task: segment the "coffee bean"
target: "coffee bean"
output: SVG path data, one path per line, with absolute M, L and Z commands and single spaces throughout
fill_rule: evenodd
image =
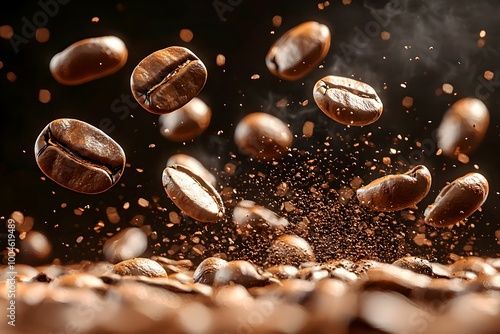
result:
M 120 262 L 114 265 L 110 272 L 112 274 L 116 274 L 122 276 L 135 276 L 158 277 L 166 277 L 167 273 L 163 267 L 155 261 L 145 258 L 135 258 Z
M 63 275 L 51 281 L 51 286 L 57 286 L 74 288 L 85 289 L 93 289 L 102 290 L 106 289 L 106 284 L 102 280 L 95 276 L 90 274 L 84 273 L 72 273 L 70 274 Z
M 316 103 L 320 110 L 332 119 L 343 125 L 356 126 L 363 126 L 371 124 L 381 117 L 383 110 L 383 104 L 373 88 L 367 84 L 352 79 L 330 75 L 319 80 L 315 85 L 313 91 L 313 96 Z
M 227 266 L 228 262 L 223 259 L 214 257 L 210 257 L 203 260 L 198 266 L 193 274 L 193 278 L 194 282 L 199 283 L 210 285 L 214 284 L 214 278 L 217 271 L 222 268 Z
M 211 110 L 201 99 L 195 97 L 181 108 L 170 113 L 164 114 L 159 116 L 160 133 L 167 139 L 178 142 L 191 140 L 197 137 L 206 130 L 210 123 L 212 113 Z
M 178 165 L 182 165 L 186 167 L 210 184 L 215 187 L 216 185 L 216 179 L 214 175 L 206 169 L 202 163 L 195 158 L 191 156 L 184 154 L 173 154 L 167 161 L 166 165 L 168 166 L 176 164 Z
M 271 73 L 280 78 L 288 80 L 297 80 L 305 76 L 321 62 L 329 51 L 331 39 L 331 33 L 327 26 L 314 21 L 310 21 L 301 24 L 289 30 L 272 45 L 266 57 L 266 64 Z
M 297 236 L 289 234 L 285 234 L 277 238 L 273 243 L 269 249 L 268 264 L 273 265 L 285 264 L 297 266 L 304 262 L 308 262 L 310 261 L 315 262 L 316 260 L 313 250 L 307 241 Z
M 61 52 L 53 56 L 50 62 L 49 68 L 52 75 L 59 83 L 66 85 L 77 85 L 103 77 L 116 72 L 124 66 L 127 60 L 128 52 L 126 47 L 122 40 L 114 36 L 104 36 L 102 37 L 84 39 L 73 44 Z
M 201 222 L 214 222 L 223 218 L 225 213 L 225 208 L 221 198 L 216 189 L 199 176 L 194 173 L 189 169 L 181 165 L 172 165 L 165 168 L 163 172 L 162 179 L 164 188 L 167 194 L 174 203 L 188 216 Z
M 97 128 L 82 121 L 71 119 L 59 119 L 49 123 L 42 131 L 35 142 L 35 156 L 37 164 L 45 175 L 60 185 L 77 192 L 91 194 L 100 193 L 105 191 L 118 182 L 125 168 L 125 154 L 122 149 L 113 139 Z
M 265 237 L 271 237 L 275 234 L 284 231 L 289 224 L 288 220 L 279 216 L 272 211 L 249 200 L 243 200 L 237 204 L 233 211 L 233 221 L 237 224 L 239 232 L 248 236 L 255 234 Z
M 254 265 L 248 261 L 242 260 L 237 260 L 228 262 L 227 266 L 223 266 L 216 271 L 214 278 L 214 286 L 221 286 L 229 284 L 231 282 L 235 284 L 239 284 L 247 288 L 257 286 L 261 286 L 269 284 L 269 278 L 259 273 Z
M 148 242 L 146 234 L 139 228 L 133 227 L 124 229 L 106 241 L 103 247 L 103 253 L 107 260 L 114 263 L 137 257 L 143 254 L 147 248 Z
M 483 139 L 487 131 L 489 125 L 490 117 L 488 109 L 481 100 L 474 98 L 463 98 L 454 103 L 445 114 L 439 127 L 437 132 L 438 142 L 438 146 L 446 156 L 457 158 L 461 154 L 468 154 L 473 152 Z
M 427 207 L 424 214 L 426 223 L 432 226 L 439 227 L 445 227 L 453 225 L 467 218 L 478 209 L 486 201 L 489 190 L 489 186 L 488 182 L 484 176 L 478 173 L 469 173 L 464 176 L 458 178 L 451 183 L 445 186 L 440 192 L 433 203 Z
M 433 276 L 433 270 L 430 262 L 424 259 L 412 256 L 406 256 L 408 257 L 401 258 L 392 263 L 394 265 L 401 268 L 410 270 L 416 273 L 423 274 L 429 276 Z
M 204 86 L 207 78 L 207 72 L 204 64 L 194 53 L 183 47 L 173 46 L 152 53 L 141 61 L 132 72 L 130 85 L 133 94 L 135 98 L 143 108 L 152 113 L 157 114 L 169 113 L 182 107 L 198 94 Z
M 289 265 L 275 265 L 277 266 L 273 266 L 266 268 L 266 271 L 272 274 L 276 277 L 280 279 L 287 279 L 292 277 L 296 275 L 299 271 L 297 267 Z
M 413 207 L 418 203 L 426 196 L 430 189 L 432 177 L 429 171 L 424 165 L 420 165 L 403 174 L 390 175 L 382 177 L 373 181 L 367 185 L 362 187 L 357 190 L 357 197 L 360 203 L 375 211 L 390 212 L 397 211 Z
M 234 138 L 236 144 L 242 152 L 252 158 L 261 159 L 265 160 L 278 158 L 284 155 L 291 146 L 293 139 L 292 133 L 284 122 L 272 115 L 261 112 L 255 112 L 244 117 L 238 124 L 235 129 Z

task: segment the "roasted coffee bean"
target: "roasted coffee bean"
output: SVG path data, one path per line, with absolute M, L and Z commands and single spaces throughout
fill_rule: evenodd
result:
M 261 112 L 255 112 L 244 117 L 238 124 L 235 129 L 234 138 L 236 144 L 242 152 L 252 158 L 261 159 L 265 160 L 278 158 L 284 155 L 291 146 L 293 139 L 292 134 L 287 125 L 278 118 L 272 115 Z
M 423 274 L 429 276 L 433 276 L 433 270 L 430 262 L 424 259 L 412 256 L 406 256 L 408 257 L 401 258 L 392 263 L 394 265 L 401 268 L 410 270 L 416 273 Z
M 111 274 L 117 274 L 121 276 L 136 276 L 159 277 L 166 277 L 167 273 L 163 267 L 155 261 L 145 258 L 134 258 L 117 263 L 110 271 Z
M 458 260 L 449 266 L 450 270 L 453 272 L 468 271 L 472 272 L 476 274 L 481 274 L 487 276 L 491 276 L 497 274 L 497 270 L 492 266 L 490 264 L 486 263 L 484 259 L 479 257 L 470 256 L 470 257 L 463 258 Z
M 167 161 L 167 166 L 173 165 L 175 164 L 182 165 L 186 167 L 210 184 L 215 187 L 216 183 L 216 177 L 205 168 L 202 163 L 193 157 L 185 154 L 175 154 L 170 157 Z
M 331 39 L 331 33 L 327 26 L 314 21 L 310 21 L 301 24 L 289 30 L 272 45 L 266 57 L 266 64 L 271 73 L 280 78 L 287 80 L 297 80 L 303 77 L 316 67 L 324 58 L 329 51 Z
M 61 52 L 52 57 L 49 67 L 53 77 L 60 83 L 66 85 L 77 85 L 103 77 L 116 72 L 124 66 L 127 60 L 128 52 L 126 47 L 122 40 L 114 36 L 105 36 L 101 37 L 84 39 L 73 44 Z
M 193 274 L 193 278 L 194 282 L 199 283 L 210 285 L 214 284 L 214 278 L 217 271 L 222 268 L 227 266 L 228 262 L 223 259 L 214 257 L 210 257 L 203 260 L 198 266 Z
M 285 234 L 277 238 L 273 243 L 269 249 L 268 264 L 273 265 L 285 264 L 297 266 L 304 262 L 315 262 L 316 260 L 313 250 L 307 241 L 297 236 L 289 234 Z
M 127 228 L 121 231 L 104 243 L 103 249 L 103 253 L 107 260 L 114 263 L 137 257 L 143 254 L 147 248 L 148 242 L 146 234 L 139 228 L 134 227 L 130 228 Z
M 383 111 L 383 104 L 373 88 L 367 84 L 352 79 L 330 75 L 319 80 L 315 85 L 313 91 L 313 96 L 316 103 L 320 110 L 332 119 L 343 125 L 356 126 L 364 126 L 372 123 L 379 119 Z
M 164 188 L 167 194 L 174 203 L 188 216 L 201 222 L 214 222 L 223 218 L 225 211 L 224 205 L 221 198 L 216 189 L 199 176 L 194 173 L 189 169 L 181 165 L 172 165 L 165 168 L 162 178 Z
M 37 231 L 31 230 L 25 234 L 24 238 L 20 240 L 20 249 L 19 258 L 23 263 L 37 265 L 35 264 L 47 263 L 52 253 L 52 244 L 48 238 L 42 233 Z
M 233 211 L 233 220 L 238 226 L 238 232 L 247 235 L 258 234 L 265 237 L 271 237 L 276 233 L 283 232 L 289 223 L 285 218 L 279 217 L 276 213 L 249 200 L 243 200 L 237 204 Z
M 475 149 L 482 141 L 487 131 L 489 125 L 490 117 L 488 109 L 481 100 L 474 98 L 463 98 L 454 103 L 445 114 L 439 127 L 437 132 L 438 142 L 438 147 L 442 150 L 444 154 L 450 157 L 460 158 L 459 155 L 472 153 Z
M 69 274 L 63 275 L 53 280 L 51 283 L 52 286 L 63 286 L 63 287 L 95 289 L 101 290 L 106 289 L 106 284 L 102 280 L 95 276 L 90 274 L 84 273 L 73 273 Z
M 280 279 L 287 279 L 295 276 L 298 272 L 299 271 L 297 267 L 289 265 L 275 265 L 277 266 L 273 266 L 266 268 L 266 271 L 270 273 L 274 276 Z
M 458 178 L 443 188 L 435 199 L 434 203 L 428 206 L 425 211 L 425 222 L 430 225 L 437 227 L 445 227 L 453 225 L 467 218 L 478 209 L 486 201 L 489 190 L 489 186 L 488 182 L 484 176 L 478 173 L 470 173 Z
M 429 170 L 422 164 L 403 174 L 388 175 L 375 180 L 367 185 L 362 187 L 357 190 L 357 197 L 360 203 L 375 211 L 392 212 L 414 207 L 426 196 L 430 189 L 432 179 Z
M 125 154 L 122 148 L 111 138 L 99 129 L 85 122 L 73 119 L 59 119 L 51 122 L 42 130 L 35 143 L 35 157 L 38 165 L 45 175 L 60 185 L 77 192 L 91 194 L 100 193 L 105 191 L 118 182 L 125 168 Z
M 221 286 L 229 284 L 231 282 L 235 284 L 239 284 L 247 288 L 266 285 L 270 282 L 269 278 L 263 275 L 258 272 L 256 267 L 251 263 L 247 261 L 243 260 L 234 260 L 236 261 L 231 261 L 225 266 L 223 266 L 216 271 L 214 278 L 214 286 Z
M 182 107 L 198 94 L 204 86 L 207 79 L 207 71 L 202 61 L 192 52 L 186 48 L 177 46 L 173 46 L 152 53 L 141 61 L 132 72 L 130 85 L 133 94 L 135 98 L 143 108 L 152 113 L 157 114 L 169 113 Z
M 159 116 L 160 133 L 167 139 L 178 142 L 187 141 L 191 140 L 197 137 L 206 130 L 210 123 L 212 113 L 211 110 L 201 99 L 195 97 L 181 108 L 170 113 L 164 114 Z

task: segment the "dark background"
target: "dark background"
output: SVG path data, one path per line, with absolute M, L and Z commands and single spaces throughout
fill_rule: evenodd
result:
M 135 215 L 144 215 L 145 223 L 161 235 L 170 211 L 178 211 L 165 194 L 161 184 L 161 174 L 169 155 L 180 152 L 194 155 L 214 172 L 221 170 L 233 152 L 241 159 L 244 172 L 246 159 L 238 154 L 232 140 L 235 125 L 242 116 L 252 111 L 267 111 L 288 122 L 296 136 L 294 146 L 301 147 L 301 130 L 305 119 L 316 122 L 315 137 L 319 143 L 334 132 L 355 137 L 371 132 L 376 147 L 364 149 L 359 156 L 359 175 L 367 181 L 380 176 L 363 165 L 364 160 L 382 159 L 392 147 L 402 152 L 391 156 L 394 165 L 389 172 L 403 172 L 412 164 L 424 163 L 434 173 L 431 194 L 419 205 L 420 215 L 445 183 L 474 170 L 474 163 L 490 182 L 490 195 L 481 212 L 474 215 L 476 240 L 473 251 L 486 256 L 498 255 L 500 251 L 494 232 L 498 229 L 500 178 L 497 172 L 500 159 L 499 148 L 500 58 L 499 1 L 432 0 L 392 1 L 397 9 L 390 12 L 384 9 L 387 1 L 354 1 L 349 5 L 333 0 L 321 11 L 315 1 L 110 1 L 88 1 L 72 0 L 61 5 L 45 25 L 50 31 L 50 41 L 41 44 L 32 37 L 15 52 L 10 40 L 0 39 L 0 113 L 0 215 L 3 223 L 15 209 L 35 219 L 34 229 L 45 233 L 52 242 L 55 256 L 65 261 L 99 258 L 100 243 L 108 237 L 105 233 L 129 226 Z M 187 46 L 203 60 L 208 70 L 208 81 L 200 96 L 214 111 L 210 128 L 196 140 L 182 144 L 169 142 L 160 135 L 156 117 L 139 107 L 127 108 L 130 115 L 122 120 L 110 105 L 124 94 L 131 96 L 129 82 L 131 72 L 140 60 L 154 51 L 173 45 Z M 119 184 L 102 195 L 83 195 L 65 189 L 49 180 L 41 181 L 43 175 L 34 161 L 33 148 L 36 137 L 49 122 L 60 117 L 76 118 L 97 126 L 106 117 L 112 121 L 114 129 L 110 134 L 125 150 L 129 164 Z M 62 86 L 51 77 L 48 67 L 51 57 L 79 39 L 115 34 L 124 41 L 129 51 L 128 61 L 120 71 L 107 77 L 77 86 Z M 332 32 L 332 46 L 322 65 L 300 81 L 285 82 L 271 75 L 265 65 L 265 55 L 275 39 L 289 29 L 307 20 L 316 20 L 329 26 Z M 317 109 L 312 98 L 312 88 L 317 79 L 330 74 L 353 77 L 374 86 L 384 103 L 384 114 L 375 124 L 362 128 L 346 128 L 330 120 Z M 491 115 L 490 128 L 482 145 L 465 164 L 437 155 L 433 134 L 448 106 L 466 96 L 479 96 L 489 108 Z M 0 13 L 0 25 L 11 25 L 16 34 L 23 36 L 24 18 L 33 23 L 33 16 L 43 10 L 39 2 L 25 1 L 11 4 Z M 390 40 L 384 41 L 379 37 L 360 37 L 360 31 L 378 28 L 392 33 Z M 108 206 L 117 207 L 122 220 L 116 225 L 108 223 L 105 211 Z M 182 28 L 192 29 L 195 38 L 189 43 L 183 42 L 178 35 Z M 51 101 L 45 105 L 37 100 L 40 88 L 51 91 Z M 445 82 L 452 84 L 455 92 L 451 95 L 437 92 Z M 481 78 L 487 69 L 496 75 L 488 87 Z M 400 103 L 406 95 L 414 98 L 413 106 L 407 109 Z M 477 44 L 480 30 L 486 30 L 485 45 L 481 49 Z M 226 64 L 219 68 L 214 61 L 218 53 L 226 56 Z M 136 203 L 140 197 L 150 200 L 152 208 L 142 208 Z M 424 152 L 415 145 L 416 140 L 432 144 L 430 149 Z M 280 15 L 284 20 L 278 29 L 272 26 L 273 15 Z M 274 103 L 285 97 L 290 105 L 285 108 L 276 108 Z M 149 242 L 159 251 L 165 246 L 161 239 Z M 93 230 L 99 220 L 106 226 L 99 233 Z M 8 72 L 16 73 L 17 80 L 11 82 L 5 77 Z M 219 15 L 213 3 L 226 4 Z M 398 134 L 409 139 L 392 143 Z M 73 214 L 76 208 L 85 208 L 81 216 Z M 85 236 L 81 244 L 75 243 L 78 236 Z M 255 74 L 261 75 L 257 81 L 249 78 Z M 122 209 L 125 202 L 131 203 L 128 210 Z M 305 100 L 309 102 L 305 107 L 298 104 Z M 155 206 L 167 209 L 163 214 Z M 92 22 L 92 17 L 98 17 L 100 22 Z M 374 13 L 383 19 L 379 24 Z

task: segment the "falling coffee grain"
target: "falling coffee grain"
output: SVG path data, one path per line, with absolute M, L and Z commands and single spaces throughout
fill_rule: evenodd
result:
M 233 221 L 238 225 L 238 232 L 250 236 L 254 234 L 258 234 L 264 237 L 271 237 L 275 234 L 284 232 L 285 229 L 289 224 L 288 220 L 279 216 L 272 211 L 249 200 L 243 200 L 237 204 L 233 211 Z
M 185 214 L 194 219 L 203 222 L 214 222 L 223 218 L 225 211 L 224 205 L 221 198 L 216 189 L 203 179 L 184 166 L 180 165 L 172 165 L 165 168 L 162 177 L 163 186 L 167 194 L 170 198 Z
M 55 182 L 62 186 L 77 192 L 91 194 L 100 193 L 105 191 L 118 182 L 125 168 L 125 154 L 122 148 L 111 138 L 99 129 L 87 123 L 74 119 L 59 119 L 51 122 L 42 130 L 35 143 L 35 159 L 42 172 Z
M 469 173 L 456 179 L 451 183 L 445 186 L 440 192 L 433 203 L 427 207 L 424 214 L 426 223 L 436 227 L 445 227 L 453 225 L 463 220 L 468 217 L 478 209 L 486 201 L 489 191 L 489 185 L 487 179 L 482 175 L 478 173 Z
M 56 55 L 51 59 L 49 67 L 52 75 L 59 83 L 66 85 L 77 85 L 103 77 L 116 72 L 124 66 L 127 60 L 128 54 L 127 48 L 122 40 L 114 36 L 105 36 L 103 37 L 91 38 L 82 40 L 75 43 Z
M 143 108 L 152 113 L 157 114 L 169 113 L 182 107 L 198 94 L 204 86 L 207 79 L 207 71 L 202 61 L 192 52 L 186 48 L 177 46 L 173 46 L 152 53 L 141 61 L 132 72 L 130 84 L 132 92 L 135 98 Z
M 403 174 L 385 176 L 375 180 L 367 185 L 362 187 L 357 190 L 357 197 L 360 203 L 376 211 L 391 212 L 413 207 L 418 203 L 426 196 L 430 189 L 432 179 L 429 170 L 422 164 Z
M 353 126 L 364 126 L 372 123 L 379 119 L 383 111 L 383 104 L 373 88 L 367 84 L 352 79 L 330 75 L 319 80 L 315 85 L 313 91 L 313 97 L 320 110 L 322 110 L 327 116 L 341 124 Z
M 289 30 L 272 45 L 266 57 L 266 64 L 271 73 L 282 79 L 289 80 L 297 80 L 305 76 L 321 62 L 329 51 L 331 39 L 331 33 L 327 26 L 314 21 L 310 21 L 301 24 Z

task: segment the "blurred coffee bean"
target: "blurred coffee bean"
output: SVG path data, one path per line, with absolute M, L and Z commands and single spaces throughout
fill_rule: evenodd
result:
M 426 224 L 437 227 L 445 227 L 453 225 L 465 219 L 475 212 L 486 201 L 489 190 L 489 186 L 488 182 L 484 176 L 478 173 L 470 173 L 456 179 L 451 183 L 445 186 L 440 192 L 433 203 L 427 207 L 424 214 Z
M 277 266 L 273 266 L 266 268 L 266 272 L 268 272 L 279 279 L 287 279 L 293 277 L 297 274 L 299 270 L 297 267 L 290 265 L 275 265 Z
M 138 257 L 144 253 L 147 248 L 148 242 L 146 234 L 139 228 L 131 227 L 133 228 L 127 228 L 121 231 L 104 243 L 103 249 L 103 253 L 107 260 L 114 263 L 133 258 Z
M 175 164 L 182 165 L 186 167 L 210 184 L 215 187 L 216 185 L 216 180 L 215 176 L 211 173 L 204 167 L 202 163 L 193 157 L 185 154 L 173 154 L 167 161 L 167 166 L 173 165 Z
M 220 268 L 215 272 L 214 281 L 214 286 L 221 286 L 229 284 L 230 282 L 234 284 L 238 284 L 248 288 L 256 286 L 261 286 L 269 284 L 270 282 L 269 278 L 260 274 L 255 266 L 251 263 L 247 261 L 243 260 L 235 260 L 233 261 L 229 261 L 227 265 Z
M 201 99 L 195 97 L 181 108 L 170 113 L 160 115 L 159 118 L 160 133 L 167 139 L 178 142 L 187 141 L 191 140 L 197 137 L 207 129 L 210 123 L 212 113 L 211 110 Z
M 368 269 L 366 273 L 368 277 L 362 281 L 362 288 L 365 290 L 370 290 L 393 291 L 398 292 L 406 296 L 410 295 L 411 291 L 418 288 L 424 288 L 428 286 L 431 280 L 431 278 L 425 275 L 420 274 L 392 265 L 385 264 Z
M 255 298 L 262 300 L 278 300 L 290 304 L 300 304 L 304 302 L 310 294 L 314 291 L 315 285 L 314 281 L 312 281 L 301 279 L 293 279 L 282 280 L 282 285 L 270 285 L 262 287 L 256 287 L 251 289 L 250 292 Z
M 138 276 L 140 275 L 148 277 L 166 277 L 167 275 L 165 270 L 158 262 L 145 258 L 134 258 L 117 263 L 110 271 L 111 274 L 117 274 L 121 276 Z
M 198 175 L 194 173 L 189 169 L 181 165 L 173 165 L 165 167 L 162 177 L 162 182 L 165 190 L 170 199 L 187 215 L 192 218 L 201 222 L 215 222 L 223 218 L 225 213 L 225 209 L 224 204 L 219 194 L 216 189 Z
M 354 264 L 356 265 L 355 272 L 356 274 L 360 275 L 364 273 L 371 268 L 376 268 L 384 265 L 386 265 L 382 263 L 374 260 L 364 259 L 358 261 Z
M 399 259 L 394 262 L 393 261 L 393 265 L 405 269 L 407 269 L 419 274 L 423 274 L 428 276 L 432 276 L 433 272 L 431 264 L 428 260 L 412 256 L 408 256 Z
M 252 303 L 253 299 L 246 288 L 241 285 L 229 285 L 218 288 L 215 292 L 213 296 L 213 300 L 216 305 L 220 307 L 241 307 L 241 305 L 245 305 L 248 303 Z
M 58 82 L 64 85 L 77 85 L 109 75 L 117 71 L 123 67 L 127 61 L 128 53 L 127 49 L 122 40 L 114 36 L 105 36 L 101 37 L 85 39 L 77 42 L 71 45 L 61 52 L 54 55 L 50 62 L 49 68 L 52 75 Z
M 48 238 L 42 233 L 37 231 L 32 230 L 32 231 L 27 232 L 25 237 L 19 243 L 19 247 L 20 251 L 19 256 L 19 260 L 26 264 L 31 264 L 35 265 L 49 262 L 50 258 L 52 254 L 52 244 Z
M 235 129 L 234 136 L 234 140 L 240 151 L 252 158 L 265 160 L 268 159 L 270 160 L 284 156 L 292 144 L 293 138 L 291 131 L 285 123 L 275 116 L 261 112 L 255 112 L 248 115 L 241 119 Z
M 429 170 L 422 164 L 403 174 L 388 175 L 375 180 L 367 185 L 362 187 L 357 190 L 357 197 L 361 204 L 366 206 L 375 211 L 392 212 L 414 207 L 426 196 L 430 189 L 432 179 Z
M 330 75 L 319 80 L 315 85 L 313 91 L 313 97 L 320 110 L 332 119 L 341 124 L 352 126 L 364 126 L 372 123 L 379 119 L 383 111 L 383 104 L 373 88 L 367 84 L 352 79 Z
M 250 236 L 253 234 L 257 234 L 261 236 L 270 238 L 277 233 L 283 232 L 290 222 L 284 218 L 280 217 L 272 211 L 249 200 L 243 200 L 237 204 L 233 211 L 233 221 L 238 225 L 238 232 Z
M 193 269 L 194 265 L 192 261 L 188 259 L 184 259 L 178 260 L 171 259 L 160 256 L 152 256 L 151 259 L 159 263 L 166 270 L 168 274 L 173 273 L 186 273 L 192 269 Z
M 122 149 L 114 140 L 99 129 L 87 123 L 74 119 L 57 119 L 48 124 L 42 131 L 35 142 L 35 156 L 37 164 L 45 175 L 60 185 L 77 192 L 91 194 L 102 193 L 118 182 L 125 168 L 125 154 Z
M 103 290 L 107 287 L 105 283 L 99 278 L 93 275 L 84 273 L 74 273 L 70 274 L 66 274 L 54 279 L 51 283 L 52 286 L 66 287 L 86 289 L 92 289 Z
M 220 258 L 210 257 L 203 260 L 198 266 L 195 271 L 193 275 L 193 280 L 197 283 L 201 283 L 209 285 L 213 285 L 215 276 L 218 270 L 228 265 L 227 261 Z
M 472 256 L 460 259 L 449 265 L 449 267 L 453 273 L 463 271 L 468 271 L 472 272 L 476 274 L 482 274 L 487 276 L 491 276 L 497 274 L 498 272 L 494 267 L 487 263 L 485 261 L 483 258 Z
M 21 281 L 27 281 L 31 279 L 39 274 L 39 270 L 29 265 L 20 263 L 15 265 L 15 272 L 16 280 Z M 0 267 L 0 282 L 11 278 L 12 272 L 9 266 Z
M 319 265 L 316 266 L 303 268 L 299 270 L 295 276 L 296 278 L 313 282 L 316 282 L 329 277 L 329 271 L 324 269 Z
M 489 125 L 490 117 L 488 109 L 481 100 L 474 98 L 463 98 L 454 103 L 444 115 L 441 123 L 437 131 L 438 146 L 446 156 L 456 158 L 461 154 L 469 154 L 473 152 L 482 141 L 487 131 Z
M 186 48 L 177 46 L 172 46 L 152 53 L 141 61 L 132 72 L 130 84 L 132 92 L 135 98 L 143 108 L 152 113 L 157 114 L 169 113 L 182 107 L 192 99 L 197 96 L 204 86 L 207 79 L 207 71 L 204 64 L 196 55 Z
M 270 265 L 293 265 L 297 266 L 304 262 L 315 261 L 316 259 L 313 250 L 307 241 L 295 235 L 285 234 L 274 240 L 268 251 L 269 254 L 267 262 Z
M 266 64 L 271 73 L 282 79 L 289 80 L 297 80 L 305 76 L 321 62 L 329 51 L 331 39 L 330 31 L 327 26 L 314 21 L 310 21 L 301 24 L 287 31 L 286 33 L 273 43 L 266 57 Z

